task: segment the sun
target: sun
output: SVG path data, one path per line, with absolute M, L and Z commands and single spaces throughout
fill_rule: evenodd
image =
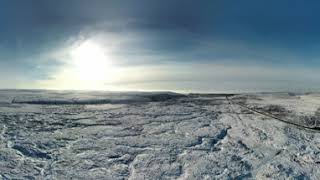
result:
M 56 86 L 61 89 L 76 89 L 93 90 L 105 89 L 105 84 L 114 81 L 116 70 L 116 68 L 112 65 L 110 56 L 108 54 L 107 48 L 100 45 L 96 42 L 92 40 L 88 40 L 75 45 L 70 48 L 68 53 L 69 57 L 67 63 L 62 67 L 60 71 L 56 73 L 53 77 L 56 82 Z
M 44 86 L 48 88 L 59 89 L 67 89 L 90 90 L 99 90 L 112 89 L 115 82 L 119 79 L 119 75 L 121 75 L 121 67 L 119 70 L 119 66 L 112 64 L 112 59 L 110 55 L 112 51 L 108 51 L 108 48 L 99 44 L 99 43 L 93 40 L 87 40 L 80 43 L 75 44 L 69 48 L 66 49 L 64 59 L 64 65 L 59 69 L 52 75 L 50 80 L 41 82 Z
M 74 48 L 71 53 L 71 54 L 73 62 L 72 61 L 73 65 L 79 76 L 85 79 L 92 80 L 96 80 L 102 78 L 103 75 L 109 63 L 106 55 L 102 48 L 97 44 L 93 42 L 89 41 L 87 41 Z
M 76 75 L 80 79 L 84 81 L 88 81 L 93 82 L 101 81 L 110 77 L 111 73 L 111 63 L 110 58 L 106 55 L 106 50 L 102 48 L 99 44 L 92 41 L 85 41 L 78 46 L 74 48 L 71 52 L 73 68 Z

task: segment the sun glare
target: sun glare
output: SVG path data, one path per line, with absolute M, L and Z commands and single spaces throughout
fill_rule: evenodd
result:
M 73 47 L 69 52 L 70 57 L 67 64 L 58 72 L 53 76 L 55 84 L 55 88 L 66 89 L 94 89 L 96 90 L 101 89 L 105 89 L 105 84 L 109 83 L 114 81 L 116 71 L 115 70 L 114 66 L 112 66 L 111 59 L 107 54 L 108 50 L 101 46 L 96 41 L 88 40 L 78 45 Z M 46 86 L 51 87 L 53 83 L 50 83 Z
M 72 51 L 71 53 L 73 61 L 73 65 L 78 76 L 80 78 L 84 80 L 97 81 L 101 80 L 106 78 L 106 75 L 109 75 L 107 71 L 111 69 L 111 64 L 110 60 L 107 56 L 104 49 L 103 49 L 97 44 L 93 42 L 89 41 L 88 41 L 81 44 Z
M 120 79 L 124 79 L 122 68 L 113 64 L 112 62 L 112 58 L 108 52 L 107 47 L 102 46 L 97 42 L 92 40 L 88 40 L 75 45 L 70 48 L 65 52 L 68 58 L 65 58 L 65 65 L 60 68 L 57 72 L 52 75 L 52 79 L 45 81 L 40 81 L 41 86 L 45 87 L 49 89 L 66 89 L 89 90 L 114 90 L 118 88 L 112 85 Z

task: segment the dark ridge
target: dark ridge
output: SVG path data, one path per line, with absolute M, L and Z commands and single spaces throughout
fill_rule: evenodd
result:
M 227 97 L 225 96 L 229 97 L 234 96 L 239 94 L 225 93 L 221 93 L 213 94 L 209 93 L 205 94 L 204 92 L 204 94 L 200 93 L 190 93 L 189 96 L 194 97 Z
M 92 105 L 99 104 L 124 104 L 136 102 L 147 102 L 144 100 L 127 100 L 129 99 L 123 100 L 117 100 L 104 99 L 100 100 L 35 100 L 19 101 L 13 100 L 12 103 L 17 104 L 25 104 L 44 105 L 79 105 L 94 104 Z
M 158 102 L 176 99 L 183 97 L 185 97 L 185 95 L 172 93 L 164 94 L 159 94 L 155 93 L 153 94 L 149 94 L 133 95 L 130 97 L 126 99 L 115 99 L 117 98 L 111 99 L 89 99 L 85 100 L 69 99 L 64 100 L 48 99 L 21 100 L 17 100 L 16 98 L 13 99 L 11 103 L 14 104 L 24 104 L 45 105 L 86 105 L 91 104 L 89 105 L 106 104 L 128 104 L 132 103 L 151 102 Z
M 37 93 L 41 92 L 50 91 L 48 90 L 34 89 L 0 89 L 1 92 L 24 92 L 33 93 Z
M 180 94 L 153 94 L 151 95 L 147 95 L 141 96 L 149 99 L 150 99 L 151 103 L 152 102 L 167 101 L 168 100 L 176 99 L 184 97 L 186 97 L 186 95 Z

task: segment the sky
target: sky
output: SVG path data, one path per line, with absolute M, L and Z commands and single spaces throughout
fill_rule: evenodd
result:
M 45 89 L 72 89 L 124 91 L 140 91 L 166 90 L 182 92 L 228 92 L 277 91 L 320 91 L 320 25 L 318 21 L 320 17 L 320 1 L 312 0 L 307 1 L 295 0 L 245 0 L 241 1 L 231 0 L 134 0 L 54 0 L 30 0 L 26 1 L 14 0 L 0 0 L 0 88 Z

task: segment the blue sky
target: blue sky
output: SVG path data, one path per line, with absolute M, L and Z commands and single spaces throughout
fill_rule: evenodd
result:
M 135 1 L 125 0 L 110 1 L 96 0 L 70 0 L 66 1 L 32 0 L 25 1 L 11 0 L 0 0 L 0 88 L 84 89 L 127 90 L 171 90 L 188 92 L 197 91 L 203 92 L 240 91 L 316 91 L 320 89 L 319 67 L 320 24 L 318 24 L 320 1 L 276 0 L 261 1 L 247 0 L 243 1 L 227 0 L 222 1 L 210 0 L 193 1 L 189 0 L 139 0 Z M 72 52 L 81 52 L 76 55 Z

